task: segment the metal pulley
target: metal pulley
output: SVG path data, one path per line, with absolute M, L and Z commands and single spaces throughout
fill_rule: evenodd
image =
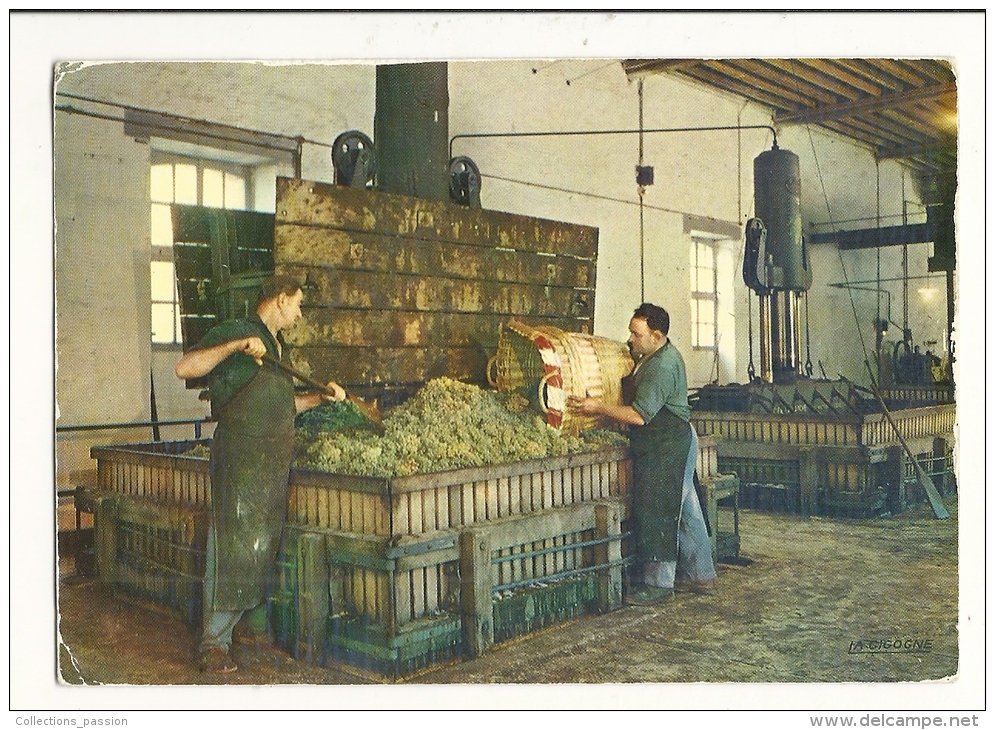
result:
M 450 197 L 455 203 L 474 208 L 481 208 L 480 200 L 481 178 L 479 170 L 474 162 L 469 157 L 459 156 L 451 160 L 449 166 L 449 185 Z
M 340 134 L 335 140 L 332 147 L 331 156 L 335 172 L 335 182 L 340 185 L 357 188 L 366 188 L 367 184 L 372 182 L 376 172 L 376 159 L 373 143 L 367 135 L 357 130 L 350 130 Z

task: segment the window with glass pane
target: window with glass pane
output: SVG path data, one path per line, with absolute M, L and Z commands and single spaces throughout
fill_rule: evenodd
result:
M 152 261 L 151 266 L 151 293 L 152 343 L 175 344 L 181 342 L 179 299 L 173 260 L 173 242 L 171 208 L 172 203 L 198 205 L 236 210 L 245 210 L 250 194 L 251 169 L 239 165 L 206 159 L 198 159 L 155 153 L 151 169 L 150 181 Z
M 717 342 L 717 325 L 718 289 L 715 243 L 710 239 L 692 238 L 690 276 L 692 327 L 692 347 L 700 349 L 715 349 Z

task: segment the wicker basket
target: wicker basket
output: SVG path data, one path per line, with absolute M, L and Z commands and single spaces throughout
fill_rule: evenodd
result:
M 613 405 L 621 404 L 621 378 L 631 373 L 633 361 L 625 343 L 582 333 L 567 332 L 552 326 L 529 326 L 512 319 L 502 328 L 496 354 L 488 364 L 488 382 L 502 392 L 519 392 L 544 414 L 548 425 L 574 435 L 590 428 L 607 425 L 595 417 L 570 413 L 566 407 L 566 398 L 571 395 L 599 398 Z

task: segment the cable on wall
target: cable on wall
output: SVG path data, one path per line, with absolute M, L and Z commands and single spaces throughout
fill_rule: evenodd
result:
M 641 79 L 638 84 L 639 98 L 639 126 L 635 129 L 592 129 L 588 130 L 501 132 L 467 133 L 454 135 L 450 138 L 449 155 L 452 160 L 454 153 L 454 146 L 457 140 L 466 139 L 545 137 L 620 135 L 636 134 L 639 138 L 639 165 L 637 169 L 637 182 L 643 173 L 644 135 L 662 133 L 686 133 L 724 131 L 738 131 L 749 129 L 764 129 L 770 131 L 776 144 L 777 134 L 773 125 L 730 125 L 695 127 L 645 128 L 643 122 L 643 88 Z M 645 185 L 638 184 L 640 241 L 640 301 L 645 301 L 645 270 L 644 205 Z
M 538 131 L 463 133 L 454 135 L 450 138 L 449 149 L 450 158 L 453 158 L 453 148 L 456 141 L 464 139 L 507 138 L 541 137 L 582 136 L 671 133 L 684 133 L 757 129 L 770 130 L 776 143 L 777 136 L 776 129 L 771 125 L 724 125 L 722 126 L 619 129 L 566 130 L 558 131 L 552 130 Z
M 643 169 L 644 155 L 644 134 L 640 132 L 638 140 L 638 154 L 637 183 L 639 202 L 639 226 L 640 248 L 640 302 L 646 302 L 645 289 L 645 234 L 644 219 L 645 185 L 638 182 L 638 170 Z M 643 79 L 638 80 L 638 106 L 639 128 L 642 131 L 644 124 L 644 110 Z

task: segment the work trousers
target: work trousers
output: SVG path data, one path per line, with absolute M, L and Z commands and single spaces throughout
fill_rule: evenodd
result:
M 268 610 L 265 602 L 251 609 L 223 610 L 216 610 L 214 598 L 216 586 L 216 562 L 215 558 L 216 542 L 214 528 L 212 524 L 208 529 L 206 562 L 207 564 L 203 587 L 203 627 L 199 650 L 203 652 L 213 647 L 220 647 L 226 651 L 230 651 L 234 628 L 244 617 L 248 633 L 256 634 L 266 632 L 268 625 Z

